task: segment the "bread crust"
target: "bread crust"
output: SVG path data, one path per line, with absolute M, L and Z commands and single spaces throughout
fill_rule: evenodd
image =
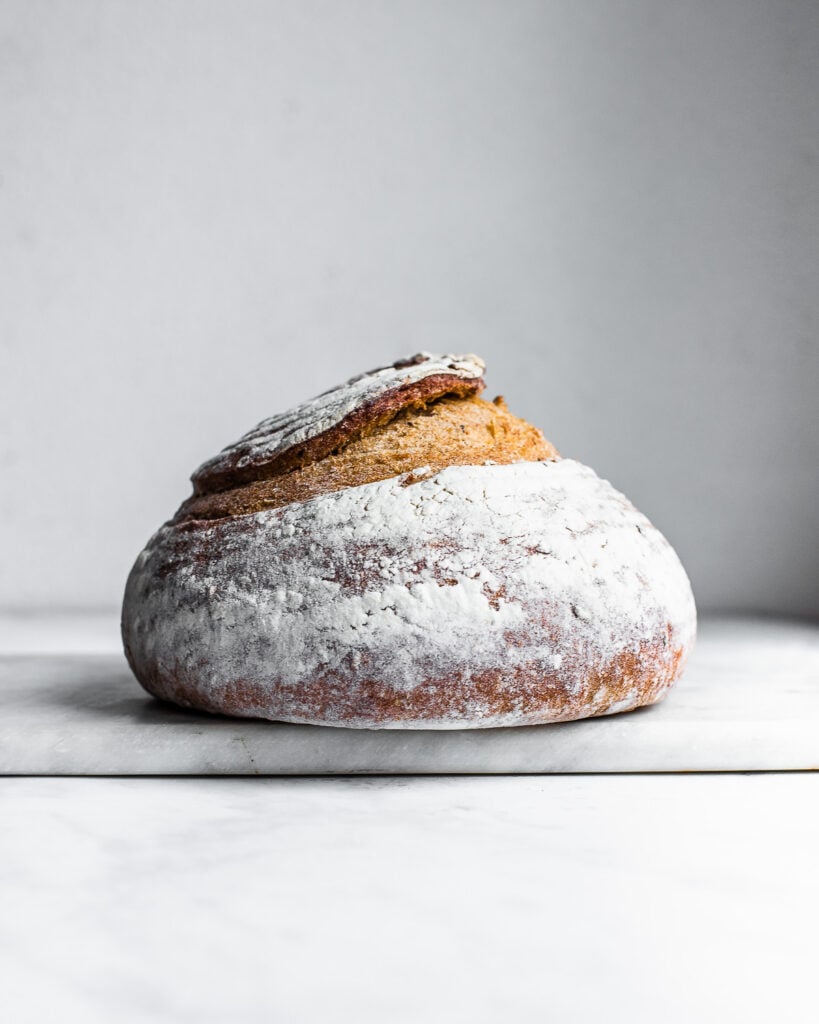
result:
M 138 558 L 128 581 L 122 612 L 126 655 L 137 678 L 154 696 L 206 711 L 295 722 L 366 728 L 477 728 L 563 721 L 631 709 L 660 699 L 680 674 L 695 639 L 696 615 L 690 585 L 678 558 L 661 534 L 617 491 L 582 464 L 567 459 L 488 466 L 453 466 L 427 476 L 410 474 L 329 493 L 271 510 L 216 520 L 165 524 Z
M 333 389 L 284 413 L 268 419 L 198 468 L 191 477 L 195 495 L 214 493 L 275 476 L 322 459 L 391 420 L 404 408 L 424 406 L 445 395 L 470 396 L 483 391 L 483 361 L 473 355 L 436 355 L 421 353 L 389 366 L 360 375 Z
M 422 408 L 416 405 L 405 407 L 389 422 L 365 435 L 347 440 L 341 450 L 307 463 L 230 489 L 191 497 L 178 510 L 175 522 L 191 519 L 212 519 L 247 514 L 292 503 L 346 488 L 389 478 L 424 466 L 426 475 L 452 465 L 478 465 L 490 461 L 498 464 L 556 458 L 558 453 L 535 427 L 510 414 L 501 397 L 490 403 L 474 395 L 460 396 L 448 394 L 428 401 Z

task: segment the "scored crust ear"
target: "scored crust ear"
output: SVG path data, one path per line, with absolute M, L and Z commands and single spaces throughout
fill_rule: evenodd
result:
M 415 356 L 364 374 L 284 413 L 265 420 L 235 443 L 199 467 L 191 477 L 195 496 L 208 495 L 272 477 L 321 459 L 375 430 L 409 408 L 421 408 L 447 395 L 464 398 L 479 394 L 484 388 L 484 362 L 474 355 L 435 355 L 420 353 Z
M 307 500 L 332 492 L 402 475 L 406 487 L 454 465 L 482 466 L 557 459 L 558 454 L 537 428 L 509 413 L 501 403 L 485 401 L 474 394 L 464 397 L 450 394 L 433 400 L 421 408 L 405 406 L 393 418 L 324 457 L 264 479 L 258 479 L 230 489 L 189 498 L 178 511 L 176 520 L 212 520 L 235 515 L 244 515 Z

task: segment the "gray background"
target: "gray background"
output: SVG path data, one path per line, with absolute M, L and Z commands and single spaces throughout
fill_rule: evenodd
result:
M 819 113 L 819 4 L 812 2 L 589 2 L 177 2 L 0 2 L 0 609 L 114 608 L 137 550 L 187 493 L 187 476 L 198 463 L 262 418 L 364 369 L 420 349 L 480 352 L 487 360 L 489 389 L 543 429 L 563 452 L 589 463 L 629 495 L 671 539 L 689 570 L 701 608 L 819 614 L 817 488 Z

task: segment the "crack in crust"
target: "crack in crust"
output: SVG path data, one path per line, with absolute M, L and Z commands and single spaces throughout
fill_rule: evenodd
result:
M 484 389 L 483 362 L 472 356 L 434 356 L 422 353 L 414 357 L 363 375 L 279 416 L 264 421 L 238 441 L 199 467 L 191 477 L 195 495 L 211 494 L 273 477 L 310 464 L 338 452 L 351 442 L 366 436 L 392 420 L 404 409 L 422 408 L 448 394 L 463 398 L 479 394 Z M 335 412 L 326 413 L 335 405 Z
M 246 515 L 400 475 L 407 487 L 449 466 L 458 465 L 504 464 L 558 458 L 557 452 L 536 428 L 509 413 L 501 396 L 491 403 L 475 396 L 463 398 L 447 395 L 422 408 L 405 407 L 389 422 L 347 443 L 341 450 L 301 467 L 215 494 L 194 495 L 181 506 L 174 521 L 178 523 L 191 520 L 212 521 L 231 516 Z

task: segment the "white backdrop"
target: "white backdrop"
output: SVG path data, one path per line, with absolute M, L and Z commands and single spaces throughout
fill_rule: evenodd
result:
M 360 371 L 422 348 L 479 352 L 489 361 L 488 383 L 568 454 L 587 462 L 625 491 L 673 541 L 688 568 L 701 607 L 819 614 L 818 425 L 819 6 L 813 0 L 587 1 L 372 0 L 169 2 L 0 0 L 0 608 L 115 607 L 132 560 L 148 536 L 187 494 L 187 476 L 199 462 L 262 418 Z

